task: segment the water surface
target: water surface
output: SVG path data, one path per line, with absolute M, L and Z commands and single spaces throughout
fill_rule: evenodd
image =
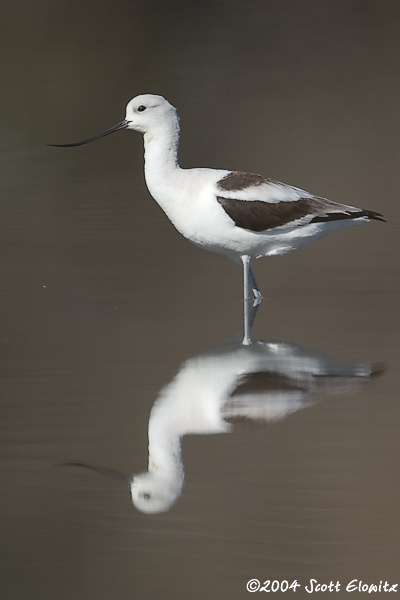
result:
M 399 497 L 398 228 L 399 82 L 398 4 L 390 2 L 260 2 L 90 2 L 3 3 L 1 24 L 2 124 L 1 312 L 2 416 L 1 502 L 3 598 L 77 599 L 190 598 L 245 598 L 248 579 L 299 581 L 298 597 L 308 597 L 304 587 L 311 578 L 327 583 L 339 580 L 343 586 L 355 578 L 371 583 L 398 578 Z M 202 356 L 239 333 L 242 325 L 241 269 L 223 257 L 199 250 L 180 237 L 146 191 L 142 172 L 141 135 L 125 131 L 78 149 L 57 149 L 44 146 L 86 138 L 123 119 L 125 102 L 138 93 L 161 93 L 178 107 L 182 126 L 181 165 L 250 170 L 309 190 L 319 195 L 383 213 L 388 221 L 336 233 L 295 254 L 256 262 L 253 269 L 265 297 L 253 328 L 254 339 L 290 344 L 341 361 L 386 364 L 384 375 L 336 390 L 315 387 L 305 406 L 272 423 L 236 422 L 232 434 L 184 435 L 182 449 L 186 481 L 178 500 L 165 513 L 146 515 L 133 508 L 128 488 L 92 472 L 58 466 L 67 460 L 102 465 L 131 474 L 147 471 L 147 426 L 155 399 L 190 357 Z

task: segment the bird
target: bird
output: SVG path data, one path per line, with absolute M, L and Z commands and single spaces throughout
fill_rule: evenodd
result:
M 161 95 L 143 94 L 135 97 L 127 103 L 125 119 L 116 125 L 92 137 L 79 142 L 64 144 L 50 144 L 59 147 L 70 147 L 83 145 L 122 129 L 133 130 L 143 134 L 144 142 L 145 179 L 149 192 L 175 227 L 187 240 L 204 249 L 224 255 L 243 266 L 243 293 L 245 301 L 261 302 L 262 296 L 251 268 L 251 259 L 285 254 L 309 245 L 330 232 L 373 220 L 385 221 L 383 215 L 377 212 L 334 202 L 301 189 L 257 174 L 233 170 L 202 168 L 180 168 L 178 161 L 178 152 L 180 128 L 177 110 Z M 244 336 L 243 344 L 250 343 L 249 337 Z

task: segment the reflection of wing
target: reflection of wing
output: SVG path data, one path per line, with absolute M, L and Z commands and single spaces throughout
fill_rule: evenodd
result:
M 284 418 L 298 410 L 314 403 L 318 393 L 330 394 L 351 392 L 357 390 L 364 380 L 374 373 L 370 363 L 336 360 L 294 345 L 281 342 L 267 342 L 259 341 L 244 351 L 253 358 L 247 372 L 238 377 L 235 388 L 231 392 L 221 410 L 222 417 L 231 424 L 243 419 L 261 422 L 275 421 Z
M 304 407 L 308 404 L 305 400 L 308 392 L 307 386 L 301 385 L 290 378 L 275 372 L 258 372 L 245 375 L 222 408 L 222 415 L 225 420 L 233 424 L 243 419 L 264 422 L 275 421 L 284 418 L 290 414 Z
M 300 227 L 308 224 L 359 218 L 385 220 L 379 213 L 333 202 L 324 198 L 316 197 L 305 191 L 258 175 L 240 172 L 230 172 L 217 183 L 215 193 L 218 201 L 237 227 L 257 232 L 266 231 L 287 225 Z

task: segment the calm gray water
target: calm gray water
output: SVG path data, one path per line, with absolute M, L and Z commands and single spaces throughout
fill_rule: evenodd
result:
M 305 588 L 312 577 L 320 583 L 341 582 L 341 598 L 349 581 L 399 583 L 399 321 L 398 210 L 400 5 L 391 1 L 248 0 L 244 1 L 42 1 L 1 3 L 0 28 L 1 117 L 1 371 L 1 599 L 92 600 L 246 598 L 249 579 L 298 581 L 297 598 L 310 597 Z M 122 120 L 127 100 L 140 93 L 159 93 L 178 107 L 182 128 L 180 164 L 248 170 L 290 183 L 334 200 L 383 212 L 387 220 L 336 233 L 294 255 L 257 261 L 253 269 L 265 297 L 253 328 L 254 339 L 270 341 L 304 358 L 301 378 L 285 353 L 273 364 L 265 357 L 267 395 L 226 400 L 223 416 L 236 411 L 229 434 L 184 435 L 182 449 L 186 482 L 169 511 L 146 515 L 133 507 L 128 488 L 88 470 L 59 466 L 72 460 L 135 474 L 147 471 L 147 429 L 151 410 L 163 386 L 190 373 L 187 400 L 182 387 L 168 399 L 166 415 L 173 415 L 180 397 L 185 411 L 199 394 L 213 399 L 212 377 L 223 377 L 233 356 L 224 344 L 242 329 L 242 276 L 240 268 L 225 258 L 202 251 L 181 238 L 146 191 L 141 135 L 125 131 L 78 149 L 49 148 L 46 144 L 82 140 Z M 357 363 L 385 364 L 384 374 L 360 380 L 344 369 Z M 315 368 L 328 370 L 335 358 L 335 378 L 315 378 Z

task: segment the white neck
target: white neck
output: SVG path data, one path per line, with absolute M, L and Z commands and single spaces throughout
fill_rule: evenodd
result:
M 177 115 L 171 115 L 171 119 L 154 128 L 151 132 L 146 132 L 144 136 L 145 160 L 145 179 L 151 193 L 153 194 L 151 187 L 158 187 L 158 181 L 170 177 L 171 174 L 179 168 L 177 155 L 179 142 L 179 121 Z
M 181 441 L 182 433 L 176 430 L 174 420 L 166 418 L 158 419 L 154 412 L 149 421 L 149 429 L 148 433 L 149 439 L 149 472 L 160 471 L 164 473 L 164 475 L 173 474 L 179 478 L 183 476 L 184 467 L 183 466 L 181 446 Z

